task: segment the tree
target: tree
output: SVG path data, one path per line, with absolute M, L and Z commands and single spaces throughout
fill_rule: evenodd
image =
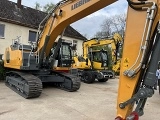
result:
M 107 18 L 103 21 L 105 22 L 101 24 L 101 30 L 103 37 L 107 37 L 111 35 L 112 33 L 112 29 L 113 23 L 112 19 L 114 18 Z
M 36 2 L 35 5 L 35 9 L 37 10 L 41 10 L 42 6 L 40 6 L 40 3 Z
M 101 30 L 97 32 L 94 36 L 95 37 L 101 38 L 105 38 L 111 36 L 115 33 L 117 33 L 121 34 L 122 38 L 124 36 L 125 24 L 126 14 L 118 14 L 120 15 L 116 15 L 105 19 L 104 21 L 101 25 Z
M 47 4 L 43 6 L 43 11 L 48 13 L 51 9 L 54 9 L 52 8 L 56 5 L 52 3 L 47 3 Z
M 36 10 L 40 10 L 44 12 L 48 12 L 47 13 L 55 6 L 53 3 L 47 3 L 47 4 L 43 6 L 39 5 L 41 4 L 37 2 L 36 1 L 34 9 L 35 8 Z
M 105 38 L 103 37 L 108 36 L 108 33 L 101 31 L 97 31 L 99 32 L 95 32 L 97 33 L 93 36 L 96 38 Z
M 114 24 L 115 22 L 117 27 L 117 32 L 122 35 L 123 38 L 124 36 L 125 29 L 126 19 L 126 14 L 119 14 L 121 15 L 116 15 L 114 18 L 114 22 L 115 20 Z

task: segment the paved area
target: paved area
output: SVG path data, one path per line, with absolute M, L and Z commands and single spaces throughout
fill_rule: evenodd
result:
M 0 82 L 0 120 L 114 120 L 114 119 L 116 115 L 116 102 L 118 83 L 118 79 L 111 79 L 111 80 L 105 83 L 99 83 L 97 82 L 93 84 L 88 84 L 82 83 L 80 90 L 76 92 L 67 92 L 56 88 L 50 87 L 45 87 L 40 97 L 35 99 L 25 99 L 20 96 L 5 86 L 4 83 Z M 144 116 L 141 117 L 140 120 L 159 120 L 160 118 L 160 97 L 159 95 L 157 90 L 153 97 L 149 99 L 147 103 L 145 108 L 145 112 Z

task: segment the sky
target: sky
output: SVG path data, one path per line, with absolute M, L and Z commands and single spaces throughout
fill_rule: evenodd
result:
M 125 13 L 127 10 L 127 4 L 126 0 L 118 0 L 118 1 L 98 11 L 86 17 L 79 20 L 74 23 L 71 24 L 71 26 L 83 35 L 84 35 L 89 39 L 93 37 L 96 33 L 96 32 L 100 31 L 100 29 L 101 25 L 106 18 L 109 17 L 120 14 Z M 43 6 L 47 4 L 48 3 L 53 3 L 55 4 L 59 2 L 61 0 L 22 0 L 22 5 L 23 5 L 34 8 L 36 2 L 40 3 L 41 6 Z M 17 0 L 11 0 L 9 1 L 17 2 Z

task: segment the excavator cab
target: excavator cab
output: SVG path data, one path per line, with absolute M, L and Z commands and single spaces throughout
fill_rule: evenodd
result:
M 102 49 L 103 50 L 95 50 L 91 52 L 89 52 L 90 60 L 92 61 L 93 65 L 93 66 L 95 69 L 99 69 L 103 68 L 104 69 L 108 67 L 108 55 L 107 51 L 106 51 Z
M 102 63 L 101 67 L 107 67 L 108 65 L 108 56 L 107 51 L 101 51 Z
M 61 45 L 60 49 L 59 49 L 56 58 L 55 56 L 55 60 L 54 67 L 71 67 L 72 62 L 73 60 L 72 59 L 71 44 L 70 43 L 62 42 Z M 57 45 L 57 43 L 55 43 L 52 48 L 50 54 L 50 60 L 51 60 L 54 54 L 55 49 Z

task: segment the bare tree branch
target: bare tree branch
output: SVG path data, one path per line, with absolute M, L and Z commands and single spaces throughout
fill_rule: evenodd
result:
M 120 15 L 116 15 L 109 18 L 106 18 L 102 24 L 101 25 L 101 30 L 97 32 L 94 36 L 95 37 L 99 37 L 103 38 L 106 37 L 111 36 L 115 33 L 117 33 L 121 34 L 122 38 L 124 35 L 125 25 L 126 21 L 125 23 L 126 18 L 126 14 L 118 14 Z

